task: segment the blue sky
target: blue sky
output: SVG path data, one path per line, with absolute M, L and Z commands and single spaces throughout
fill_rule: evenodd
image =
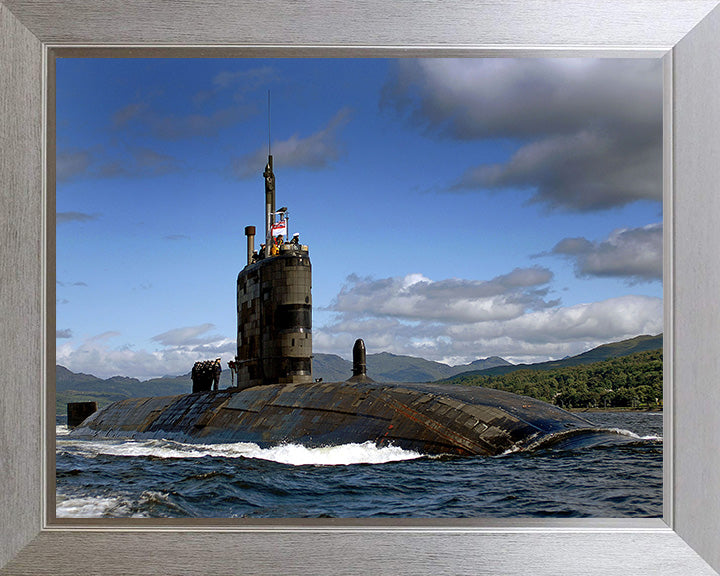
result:
M 603 343 L 662 330 L 662 71 L 659 60 L 545 59 L 408 59 L 60 59 L 57 63 L 57 361 L 68 368 L 105 377 L 117 374 L 142 378 L 187 373 L 195 360 L 221 356 L 224 363 L 235 355 L 235 280 L 246 261 L 244 226 L 263 228 L 263 173 L 268 147 L 267 93 L 271 91 L 270 129 L 277 185 L 277 205 L 289 207 L 291 229 L 309 246 L 313 269 L 313 351 L 350 356 L 354 338 L 363 337 L 369 353 L 385 351 L 459 364 L 496 354 L 516 363 L 565 357 Z

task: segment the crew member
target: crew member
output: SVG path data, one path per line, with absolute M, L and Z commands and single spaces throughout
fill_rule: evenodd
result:
M 299 233 L 294 233 L 290 244 L 299 245 Z
M 195 362 L 192 369 L 191 374 L 191 379 L 193 384 L 192 388 L 192 392 L 194 393 L 199 391 L 200 379 L 200 362 Z
M 222 372 L 221 359 L 217 357 L 212 365 L 212 372 L 213 390 L 218 391 L 221 372 Z

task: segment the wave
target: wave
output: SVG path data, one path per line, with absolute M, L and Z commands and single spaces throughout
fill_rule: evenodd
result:
M 371 441 L 360 444 L 356 443 L 312 448 L 295 444 L 285 444 L 264 448 L 252 443 L 204 444 L 188 444 L 164 439 L 139 441 L 131 440 L 124 441 L 110 440 L 99 441 L 77 440 L 63 440 L 61 435 L 56 442 L 56 449 L 62 453 L 72 453 L 91 458 L 100 455 L 128 457 L 153 457 L 162 459 L 215 457 L 260 459 L 294 466 L 309 465 L 328 466 L 362 464 L 375 464 L 416 459 L 424 456 L 420 453 L 393 446 L 378 447 Z
M 56 518 L 88 518 L 119 517 L 142 518 L 153 517 L 152 509 L 159 507 L 181 512 L 181 515 L 187 515 L 186 511 L 179 506 L 170 502 L 169 494 L 152 490 L 145 490 L 136 499 L 129 496 L 92 496 L 88 495 L 72 496 L 57 491 L 56 510 Z
M 614 428 L 601 429 L 606 430 L 610 432 L 625 436 L 638 440 L 650 442 L 656 442 L 660 443 L 663 442 L 663 436 L 651 435 L 641 436 L 631 431 L 624 429 Z
M 85 496 L 77 497 L 67 496 L 58 492 L 56 503 L 56 517 L 61 518 L 87 518 L 111 516 L 114 517 L 124 516 L 135 517 L 146 517 L 145 514 L 137 513 L 133 513 L 128 503 L 119 497 L 95 496 Z
M 629 430 L 618 428 L 585 428 L 571 429 L 543 436 L 528 445 L 516 445 L 501 455 L 503 456 L 516 451 L 531 452 L 539 449 L 568 450 L 582 450 L 592 448 L 619 445 L 631 446 L 632 445 L 661 444 L 663 440 L 662 436 L 653 435 L 641 436 Z

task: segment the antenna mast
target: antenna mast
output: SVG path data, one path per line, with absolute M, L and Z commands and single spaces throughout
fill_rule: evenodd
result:
M 270 91 L 268 88 L 268 156 L 272 155 L 271 154 L 271 108 Z
M 265 222 L 266 226 L 265 231 L 265 240 L 266 238 L 265 253 L 266 257 L 270 256 L 272 239 L 272 226 L 275 220 L 275 177 L 273 171 L 273 161 L 270 148 L 271 143 L 270 130 L 270 92 L 268 89 L 268 162 L 265 168 L 263 175 L 265 179 L 265 209 L 266 207 Z

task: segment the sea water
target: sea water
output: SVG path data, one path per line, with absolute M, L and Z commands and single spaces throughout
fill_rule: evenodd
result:
M 263 448 L 251 443 L 213 444 L 189 444 L 167 440 L 81 440 L 68 438 L 66 425 L 58 424 L 56 437 L 57 517 L 339 518 L 426 517 L 460 518 L 507 517 L 661 517 L 662 513 L 662 414 L 647 412 L 606 413 L 583 415 L 599 426 L 619 430 L 630 442 L 571 450 L 548 449 L 489 457 L 429 456 L 392 446 L 379 448 L 370 443 L 310 448 L 292 444 Z

